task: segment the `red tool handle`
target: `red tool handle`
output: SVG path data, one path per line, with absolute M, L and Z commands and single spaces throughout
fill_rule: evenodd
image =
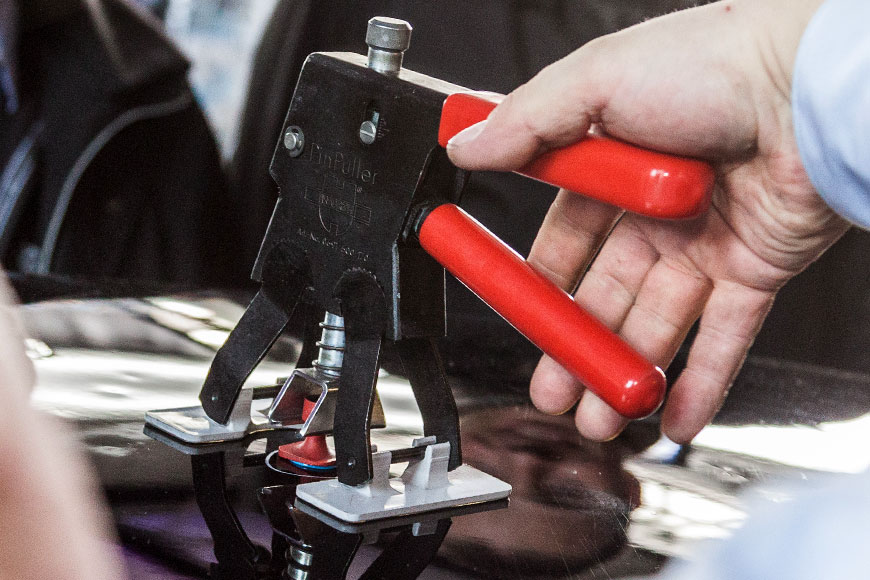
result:
M 606 137 L 591 134 L 580 142 L 545 153 L 520 171 L 523 175 L 618 206 L 630 211 L 658 218 L 691 218 L 702 214 L 709 205 L 714 179 L 712 167 L 707 163 L 693 159 L 669 155 L 645 149 Z M 439 131 L 439 144 L 446 147 L 447 141 L 460 131 L 486 118 L 497 103 L 482 93 L 458 93 L 448 96 L 443 106 Z
M 570 372 L 620 414 L 628 418 L 640 418 L 655 412 L 664 397 L 666 382 L 663 372 L 645 359 L 595 318 L 578 306 L 572 297 L 531 267 L 525 260 L 461 209 L 453 204 L 443 204 L 431 211 L 418 228 L 419 241 L 427 252 L 531 341 Z

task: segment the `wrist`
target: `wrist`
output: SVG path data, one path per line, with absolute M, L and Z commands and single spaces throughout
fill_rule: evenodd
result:
M 790 100 L 793 71 L 798 47 L 802 36 L 810 20 L 824 0 L 736 0 L 732 2 L 741 9 L 741 13 L 746 20 L 744 24 L 751 33 L 760 58 L 760 63 L 770 84 L 785 100 Z

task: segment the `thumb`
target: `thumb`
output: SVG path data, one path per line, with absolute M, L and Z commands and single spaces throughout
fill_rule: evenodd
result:
M 503 99 L 486 120 L 471 126 L 454 136 L 447 144 L 447 153 L 455 165 L 471 170 L 517 170 L 547 150 L 567 145 L 583 138 L 589 130 L 592 123 L 597 121 L 606 101 L 603 97 L 602 84 L 592 82 L 583 63 L 583 49 L 551 65 Z M 590 90 L 597 85 L 599 90 Z

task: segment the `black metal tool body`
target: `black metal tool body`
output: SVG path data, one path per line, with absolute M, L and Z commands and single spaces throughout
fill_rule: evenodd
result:
M 368 68 L 366 57 L 351 53 L 314 53 L 303 67 L 270 169 L 281 191 L 251 277 L 262 287 L 216 357 L 199 397 L 206 414 L 217 423 L 227 422 L 243 382 L 282 331 L 300 300 L 310 300 L 316 308 L 345 317 L 346 341 L 334 422 L 338 480 L 356 486 L 372 478 L 369 436 L 371 410 L 381 347 L 396 347 L 406 369 L 423 418 L 425 434 L 451 444 L 450 470 L 461 464 L 458 414 L 432 339 L 445 334 L 445 270 L 419 246 L 411 234 L 415 218 L 428 206 L 449 202 L 458 203 L 467 175 L 451 164 L 436 139 L 444 99 L 463 88 L 403 69 L 393 77 Z

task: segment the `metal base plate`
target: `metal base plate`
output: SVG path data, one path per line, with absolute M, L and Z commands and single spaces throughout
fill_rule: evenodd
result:
M 313 517 L 333 528 L 344 533 L 373 535 L 377 536 L 383 529 L 393 529 L 406 525 L 413 525 L 424 529 L 441 520 L 490 511 L 504 509 L 509 506 L 509 499 L 503 499 L 494 501 L 475 503 L 445 509 L 430 511 L 387 519 L 371 520 L 364 522 L 348 522 L 340 520 L 321 510 L 301 501 L 295 501 L 294 508 L 300 512 Z M 425 535 L 425 533 L 415 533 L 415 535 Z
M 209 418 L 201 406 L 149 411 L 146 415 L 145 420 L 146 424 L 188 443 L 205 443 L 243 439 L 252 425 L 251 414 L 251 409 L 253 390 L 247 387 L 241 391 L 229 421 L 226 425 L 218 423 Z
M 374 453 L 372 457 L 374 476 L 371 482 L 360 486 L 347 486 L 335 480 L 326 480 L 298 485 L 297 498 L 343 521 L 355 523 L 414 514 L 449 508 L 504 499 L 510 495 L 511 485 L 468 465 L 463 465 L 450 472 L 446 472 L 446 458 L 449 453 L 449 444 L 429 445 L 426 451 L 426 457 L 417 464 L 412 462 L 400 478 L 389 479 L 388 472 L 391 458 L 389 452 Z M 435 463 L 441 464 L 431 466 L 432 476 L 427 475 L 431 468 L 426 463 L 433 463 L 433 454 Z M 441 462 L 438 455 L 445 459 Z

